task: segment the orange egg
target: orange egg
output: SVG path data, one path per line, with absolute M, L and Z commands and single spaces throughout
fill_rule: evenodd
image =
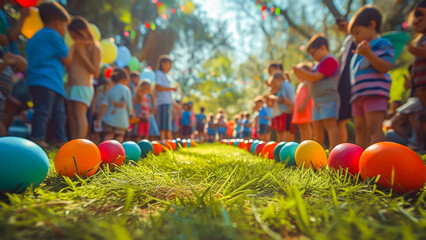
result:
M 269 141 L 263 148 L 261 154 L 262 157 L 270 159 L 274 159 L 274 155 L 273 153 L 275 148 L 278 144 L 278 143 L 274 141 Z
M 393 187 L 396 192 L 403 193 L 420 190 L 424 186 L 426 179 L 426 168 L 424 163 L 420 157 L 412 150 L 400 144 L 388 142 L 381 142 L 372 145 L 363 151 L 359 164 L 361 175 L 364 179 L 376 177 L 376 176 L 381 175 L 377 183 L 377 184 L 389 188 Z
M 154 155 L 158 155 L 163 151 L 163 147 L 160 143 L 156 141 L 152 141 L 151 143 L 153 147 L 153 153 Z
M 239 148 L 242 149 L 246 149 L 248 142 L 248 140 L 247 140 L 240 142 L 238 145 Z
M 89 177 L 93 175 L 98 169 L 101 163 L 101 155 L 99 150 L 97 146 L 92 142 L 88 140 L 82 139 L 77 139 L 69 142 L 62 146 L 58 151 L 55 158 L 54 162 L 55 166 L 55 170 L 58 175 L 65 176 L 72 178 L 77 174 L 82 177 L 85 176 Z
M 191 144 L 190 142 L 191 147 L 194 147 L 198 145 L 194 142 L 196 141 L 191 141 Z

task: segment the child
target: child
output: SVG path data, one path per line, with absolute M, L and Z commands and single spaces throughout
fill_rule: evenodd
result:
M 182 134 L 183 138 L 189 138 L 191 135 L 191 114 L 190 107 L 189 103 L 185 103 L 184 105 L 183 103 L 182 123 Z
M 161 55 L 159 58 L 157 67 L 156 76 L 156 86 L 155 86 L 157 102 L 158 118 L 160 132 L 160 136 L 161 140 L 165 145 L 165 139 L 172 139 L 172 133 L 171 135 L 172 125 L 172 106 L 173 104 L 171 91 L 177 91 L 177 88 L 171 88 L 170 83 L 166 75 L 172 68 L 172 62 L 168 55 Z
M 235 121 L 231 120 L 227 122 L 226 138 L 229 139 L 233 137 L 233 135 L 232 137 L 234 131 Z
M 125 133 L 129 126 L 129 116 L 134 114 L 133 104 L 132 102 L 131 93 L 128 87 L 129 78 L 125 71 L 119 68 L 115 68 L 111 74 L 111 78 L 115 85 L 107 92 L 103 100 L 100 111 L 97 117 L 97 121 L 96 126 L 98 129 L 100 127 L 100 123 L 102 120 L 102 126 L 104 133 L 104 140 L 109 140 L 114 139 L 122 143 Z M 123 107 L 115 107 L 116 103 L 125 103 Z
M 130 73 L 130 86 L 132 94 L 132 97 L 135 97 L 137 88 L 139 86 L 140 74 L 139 72 L 135 71 L 134 71 Z M 148 82 L 151 83 L 151 81 Z
M 312 139 L 312 130 L 311 126 L 312 120 L 312 113 L 314 105 L 314 101 L 312 97 L 312 87 L 310 83 L 304 80 L 299 78 L 299 84 L 296 91 L 294 110 L 293 114 L 292 123 L 298 126 L 300 133 L 300 141 Z M 307 71 L 312 71 L 312 66 L 307 63 L 302 63 L 296 67 L 301 68 Z
M 224 138 L 226 134 L 226 122 L 227 122 L 224 115 L 223 109 L 219 108 L 218 111 L 216 118 L 216 123 L 217 131 L 219 135 L 219 139 L 224 139 Z
M 46 147 L 49 145 L 45 142 L 46 134 L 46 130 L 49 119 L 52 118 L 55 138 L 55 145 L 59 146 L 68 141 L 65 129 L 66 120 L 65 105 L 65 93 L 63 83 L 63 79 L 65 72 L 64 65 L 68 66 L 72 59 L 74 48 L 68 49 L 63 39 L 68 25 L 70 21 L 70 17 L 65 9 L 56 2 L 48 2 L 39 5 L 39 14 L 44 26 L 44 28 L 37 32 L 27 43 L 26 49 L 28 60 L 28 67 L 27 71 L 28 79 L 28 83 L 33 100 L 34 106 L 34 113 L 31 137 L 33 141 L 42 147 Z
M 315 104 L 313 114 L 314 140 L 322 145 L 324 144 L 324 128 L 326 129 L 329 139 L 330 144 L 329 148 L 331 149 L 340 142 L 337 127 L 337 117 L 339 102 L 339 96 L 337 91 L 338 71 L 338 62 L 329 52 L 328 41 L 324 34 L 315 34 L 308 43 L 307 48 L 308 55 L 311 55 L 314 60 L 319 62 L 314 68 L 313 72 L 296 67 L 293 68 L 295 74 L 299 79 L 303 79 L 312 83 L 312 93 Z
M 246 140 L 250 139 L 251 135 L 252 135 L 252 131 L 251 127 L 252 123 L 250 120 L 250 114 L 246 112 L 244 115 L 243 128 L 243 138 Z
M 86 138 L 88 133 L 88 122 L 86 113 L 92 102 L 94 96 L 93 77 L 98 78 L 100 71 L 101 52 L 99 46 L 95 41 L 91 31 L 90 26 L 86 19 L 79 17 L 74 17 L 68 28 L 71 38 L 76 42 L 75 47 L 75 52 L 73 60 L 68 68 L 69 75 L 68 82 L 67 96 L 68 100 L 68 108 L 67 106 L 71 140 L 72 139 L 79 139 Z
M 149 81 L 143 80 L 136 90 L 136 101 L 135 101 L 139 106 L 139 111 L 138 115 L 139 121 L 137 129 L 137 135 L 139 139 L 148 139 L 149 137 L 150 121 L 149 123 L 151 110 L 150 107 L 150 100 L 148 96 L 151 90 L 151 85 Z
M 277 141 L 294 141 L 294 126 L 291 122 L 293 105 L 294 99 L 294 88 L 289 81 L 288 74 L 286 74 L 286 80 L 282 72 L 276 72 L 269 80 L 269 84 L 271 87 L 271 94 L 276 96 L 275 104 L 273 114 L 272 123 L 272 127 L 277 133 Z
M 260 96 L 255 99 L 255 105 L 257 109 L 259 112 L 258 121 L 259 125 L 258 129 L 259 137 L 260 140 L 266 142 L 270 139 L 268 139 L 269 127 L 270 121 L 272 117 L 272 109 L 268 108 L 265 104 L 264 97 Z
M 92 104 L 92 114 L 94 122 L 92 128 L 93 133 L 92 138 L 92 142 L 93 140 L 96 144 L 100 144 L 101 138 L 100 134 L 102 131 L 102 127 L 98 128 L 96 128 L 96 120 L 101 108 L 103 99 L 105 98 L 106 93 L 110 90 L 113 85 L 112 81 L 108 78 L 105 78 L 101 85 L 97 87 L 95 94 L 94 100 Z
M 216 132 L 215 130 L 216 128 L 214 122 L 214 117 L 213 113 L 209 113 L 208 120 L 205 126 L 206 131 L 208 136 L 208 141 L 210 142 L 214 142 L 215 140 L 215 136 Z
M 200 113 L 196 115 L 196 130 L 198 131 L 199 135 L 201 141 L 204 141 L 205 137 L 204 132 L 204 127 L 206 120 L 206 115 L 204 114 L 205 108 L 203 107 L 200 108 Z
M 241 114 L 237 114 L 235 118 L 236 127 L 235 128 L 235 138 L 239 138 L 241 137 L 240 134 L 242 126 L 241 127 L 242 122 L 242 119 Z
M 386 140 L 382 130 L 382 124 L 384 120 L 388 105 L 389 95 L 391 83 L 391 78 L 388 73 L 392 68 L 395 54 L 394 47 L 390 41 L 380 37 L 380 32 L 382 20 L 381 14 L 375 7 L 369 6 L 363 6 L 358 11 L 350 21 L 348 29 L 357 45 L 351 64 L 351 94 L 352 114 L 355 121 L 356 143 L 361 147 L 365 148 L 374 143 Z

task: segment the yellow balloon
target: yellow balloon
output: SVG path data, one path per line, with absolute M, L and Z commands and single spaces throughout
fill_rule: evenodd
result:
M 73 39 L 72 39 L 70 34 L 68 30 L 65 34 L 64 39 L 65 42 L 68 47 L 72 46 L 75 43 Z
M 102 56 L 102 62 L 106 64 L 110 64 L 114 62 L 116 60 L 117 56 L 117 48 L 116 44 L 109 40 L 105 39 L 104 39 L 100 41 Z
M 184 5 L 185 7 L 183 11 L 184 14 L 190 14 L 194 11 L 195 7 L 193 2 L 191 1 L 187 1 Z
M 94 38 L 94 40 L 99 41 L 100 41 L 101 37 L 101 34 L 99 29 L 95 24 L 91 23 L 90 24 L 90 28 Z
M 306 140 L 301 143 L 298 147 L 295 153 L 295 160 L 297 165 L 299 166 L 303 164 L 305 168 L 309 168 L 312 167 L 315 169 L 319 169 L 319 168 L 327 166 L 327 156 L 325 151 L 323 147 L 318 143 L 314 141 L 310 140 Z
M 39 15 L 38 9 L 34 7 L 31 7 L 30 10 L 30 14 L 25 20 L 23 24 L 21 32 L 25 37 L 29 39 L 33 37 L 34 34 L 43 28 L 43 24 Z

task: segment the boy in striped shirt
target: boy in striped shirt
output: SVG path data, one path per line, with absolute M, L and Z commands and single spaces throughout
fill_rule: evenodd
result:
M 388 106 L 391 78 L 388 73 L 392 68 L 394 60 L 394 47 L 390 41 L 380 37 L 380 32 L 382 20 L 381 14 L 375 7 L 369 6 L 364 6 L 357 12 L 351 20 L 348 28 L 349 32 L 353 37 L 357 47 L 351 62 L 351 96 L 352 114 L 355 121 L 356 143 L 361 147 L 365 148 L 374 143 L 385 141 L 385 137 L 382 131 L 382 126 Z

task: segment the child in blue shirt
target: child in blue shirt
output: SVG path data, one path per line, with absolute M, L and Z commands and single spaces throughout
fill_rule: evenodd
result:
M 111 79 L 115 84 L 106 94 L 103 100 L 99 114 L 97 117 L 96 127 L 99 128 L 100 126 L 100 121 L 102 121 L 102 126 L 104 133 L 104 140 L 109 140 L 114 139 L 120 142 L 122 142 L 127 129 L 129 128 L 129 115 L 135 115 L 131 94 L 131 92 L 128 86 L 129 78 L 127 74 L 121 68 L 117 68 L 113 70 L 111 75 Z
M 214 142 L 216 133 L 216 128 L 214 122 L 214 117 L 213 113 L 210 113 L 208 117 L 208 121 L 206 123 L 205 127 L 208 137 L 208 141 L 210 142 Z
M 182 120 L 182 134 L 184 138 L 189 138 L 191 134 L 191 114 L 190 107 L 188 103 L 185 103 L 183 106 Z
M 250 138 L 252 134 L 251 130 L 251 126 L 252 124 L 249 119 L 250 119 L 250 115 L 249 113 L 245 113 L 244 116 L 245 117 L 243 123 L 243 138 L 247 140 L 248 139 Z
M 71 61 L 73 53 L 73 47 L 70 52 L 63 39 L 68 25 L 70 21 L 70 17 L 66 10 L 56 2 L 50 2 L 39 5 L 39 12 L 44 28 L 36 33 L 27 43 L 26 50 L 28 61 L 27 76 L 28 74 L 28 84 L 33 99 L 34 107 L 34 112 L 31 139 L 42 147 L 47 147 L 48 145 L 45 141 L 46 133 L 46 129 L 49 119 L 52 118 L 54 131 L 55 145 L 59 146 L 67 141 L 65 126 L 66 122 L 65 103 L 65 94 L 63 82 L 63 78 L 65 73 L 65 66 L 69 65 Z
M 255 99 L 255 105 L 259 113 L 258 117 L 259 129 L 258 134 L 259 132 L 259 139 L 266 142 L 270 139 L 267 138 L 269 131 L 269 129 L 270 121 L 272 117 L 272 109 L 266 106 L 265 107 L 265 102 L 262 96 L 260 96 Z

